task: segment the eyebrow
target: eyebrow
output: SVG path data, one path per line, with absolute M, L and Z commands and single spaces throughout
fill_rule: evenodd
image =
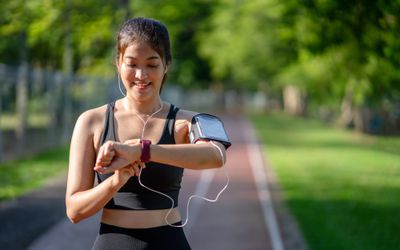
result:
M 148 60 L 162 59 L 158 56 L 151 56 L 147 58 L 145 59 Z M 131 56 L 127 56 L 124 58 L 133 59 L 137 59 L 135 57 Z

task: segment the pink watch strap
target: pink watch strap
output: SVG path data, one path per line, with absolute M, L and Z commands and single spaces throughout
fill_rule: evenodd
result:
M 141 154 L 140 158 L 141 162 L 146 163 L 150 161 L 150 149 L 151 141 L 149 140 L 141 140 Z

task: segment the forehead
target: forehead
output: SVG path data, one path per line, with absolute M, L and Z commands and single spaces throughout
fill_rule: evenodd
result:
M 128 46 L 125 50 L 124 57 L 125 58 L 127 57 L 137 59 L 161 59 L 160 55 L 154 50 L 151 46 L 144 42 L 138 41 L 139 42 L 134 42 L 129 45 Z

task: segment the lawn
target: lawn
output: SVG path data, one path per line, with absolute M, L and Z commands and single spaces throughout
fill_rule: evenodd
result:
M 309 245 L 310 249 L 364 249 L 399 249 L 400 243 L 400 137 L 378 137 L 359 134 L 330 127 L 317 121 L 291 117 L 280 114 L 264 114 L 251 117 L 260 139 L 278 177 L 285 201 L 296 218 Z
M 68 150 L 66 146 L 61 148 L 53 149 L 42 153 L 30 158 L 7 162 L 0 164 L 0 201 L 8 200 L 22 195 L 39 187 L 51 177 L 59 174 L 66 173 L 68 166 Z

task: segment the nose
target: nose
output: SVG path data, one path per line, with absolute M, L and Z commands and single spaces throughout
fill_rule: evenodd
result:
M 135 72 L 135 77 L 138 79 L 145 79 L 147 77 L 147 73 L 144 69 L 140 68 L 137 68 Z

